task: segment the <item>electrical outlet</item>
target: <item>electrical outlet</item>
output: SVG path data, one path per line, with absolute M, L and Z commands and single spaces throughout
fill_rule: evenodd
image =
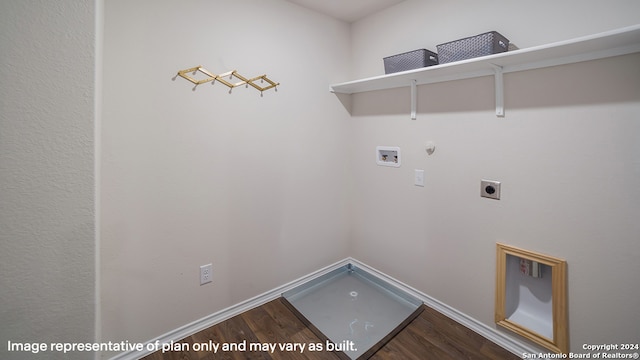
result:
M 212 268 L 212 264 L 206 264 L 208 265 L 204 265 L 200 266 L 200 285 L 203 285 L 212 282 L 212 277 L 213 273 Z
M 498 200 L 500 200 L 500 195 L 501 183 L 497 181 L 487 180 L 481 180 L 481 196 L 487 198 Z

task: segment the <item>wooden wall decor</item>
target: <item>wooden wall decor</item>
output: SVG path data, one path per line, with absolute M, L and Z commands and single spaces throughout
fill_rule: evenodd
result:
M 216 75 L 199 65 L 199 66 L 178 71 L 176 75 L 173 79 L 174 80 L 179 76 L 195 84 L 193 91 L 199 85 L 210 82 L 212 83 L 219 82 L 230 88 L 229 89 L 229 93 L 231 93 L 232 89 L 239 86 L 245 85 L 245 87 L 251 86 L 260 92 L 262 97 L 263 92 L 272 88 L 276 91 L 279 84 L 269 79 L 266 74 L 251 78 L 247 78 L 241 75 L 235 70 L 230 71 L 222 74 Z M 230 81 L 234 78 L 241 80 L 238 82 L 226 81 L 227 76 Z M 256 82 L 260 79 L 260 84 L 267 83 L 267 86 L 261 86 Z M 204 78 L 196 78 L 197 73 L 198 74 L 204 75 Z

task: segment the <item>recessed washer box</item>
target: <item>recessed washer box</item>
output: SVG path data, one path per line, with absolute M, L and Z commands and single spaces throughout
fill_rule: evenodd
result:
M 401 150 L 399 147 L 385 146 L 376 146 L 376 163 L 381 166 L 400 167 L 401 163 Z

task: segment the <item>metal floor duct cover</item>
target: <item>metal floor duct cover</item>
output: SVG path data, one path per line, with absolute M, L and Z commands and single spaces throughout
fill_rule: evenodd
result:
M 324 350 L 335 350 L 339 355 L 342 351 L 349 359 L 367 358 L 382 346 L 421 312 L 422 301 L 415 298 L 352 265 L 348 264 L 300 286 L 283 293 L 284 298 L 303 321 L 309 323 L 320 332 L 319 337 L 327 339 Z

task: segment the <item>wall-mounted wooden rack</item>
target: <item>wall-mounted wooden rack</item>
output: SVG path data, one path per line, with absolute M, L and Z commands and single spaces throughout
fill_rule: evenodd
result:
M 497 116 L 504 116 L 504 97 L 503 74 L 507 73 L 548 67 L 616 56 L 640 52 L 640 24 L 632 26 L 574 39 L 471 59 L 358 80 L 331 85 L 330 92 L 348 94 L 410 86 L 411 90 L 411 118 L 416 120 L 416 111 L 417 85 L 436 83 L 491 75 L 495 77 L 496 111 Z
M 276 91 L 279 84 L 269 79 L 266 74 L 251 78 L 246 78 L 238 73 L 236 70 L 217 75 L 212 73 L 201 66 L 198 66 L 178 71 L 176 76 L 173 78 L 174 80 L 179 76 L 195 84 L 194 89 L 199 85 L 210 82 L 219 82 L 228 87 L 230 93 L 233 88 L 244 85 L 248 87 L 249 85 L 261 92 L 261 97 L 263 92 L 272 88 Z M 261 83 L 267 82 L 268 86 L 261 86 L 256 83 L 259 79 Z M 233 83 L 227 80 L 227 76 L 230 81 L 234 78 L 238 79 L 241 81 Z M 194 77 L 199 73 L 205 76 L 203 78 L 198 79 Z

